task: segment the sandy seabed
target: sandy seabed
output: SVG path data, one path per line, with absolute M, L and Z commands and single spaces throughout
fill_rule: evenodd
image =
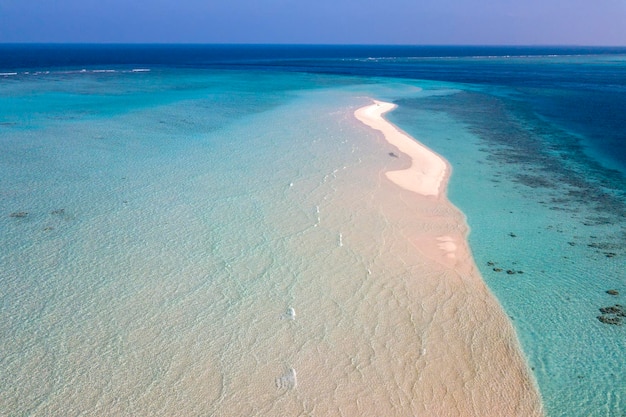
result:
M 287 117 L 291 123 L 280 126 L 280 134 L 312 139 L 298 142 L 292 153 L 305 156 L 294 162 L 272 151 L 268 166 L 298 165 L 295 176 L 276 175 L 281 181 L 269 181 L 266 196 L 248 192 L 244 182 L 237 195 L 223 199 L 207 198 L 212 171 L 191 181 L 166 183 L 154 195 L 139 189 L 130 201 L 145 199 L 151 215 L 142 210 L 118 216 L 110 238 L 97 231 L 112 230 L 108 215 L 93 220 L 86 229 L 91 243 L 74 254 L 85 262 L 74 266 L 84 278 L 94 264 L 93 287 L 78 288 L 71 274 L 61 274 L 63 294 L 52 311 L 37 324 L 56 332 L 36 343 L 25 344 L 22 338 L 8 338 L 3 348 L 8 351 L 5 374 L 17 382 L 0 393 L 0 408 L 34 416 L 64 415 L 107 416 L 130 415 L 173 416 L 542 416 L 542 404 L 509 320 L 476 269 L 466 241 L 467 228 L 463 214 L 446 199 L 445 186 L 451 167 L 443 160 L 381 117 L 394 106 L 380 101 L 357 111 L 357 120 L 343 107 L 340 113 L 323 112 L 311 123 L 309 103 L 303 101 L 304 111 L 291 107 L 275 115 L 277 122 Z M 236 138 L 257 131 L 260 144 L 271 143 L 275 125 L 268 126 L 264 115 L 257 124 L 236 126 L 228 133 Z M 83 304 L 66 302 L 65 289 L 80 289 Z M 197 214 L 209 210 L 222 226 L 198 220 Z M 53 239 L 31 255 L 59 252 Z M 168 206 L 162 197 L 175 195 L 180 204 Z M 100 270 L 117 279 L 104 286 Z M 241 170 L 235 169 L 227 179 L 242 181 Z M 204 155 L 199 155 L 197 167 L 205 167 Z M 116 244 L 127 240 L 137 243 L 130 247 Z
M 233 324 L 223 324 L 226 329 L 240 328 L 235 344 L 216 347 L 217 357 L 209 362 L 223 364 L 212 372 L 203 396 L 209 400 L 211 415 L 391 416 L 450 417 L 504 416 L 537 417 L 544 415 L 541 400 L 510 321 L 477 270 L 466 240 L 468 229 L 463 214 L 447 200 L 445 189 L 451 170 L 446 161 L 386 121 L 381 115 L 395 107 L 390 103 L 376 102 L 357 110 L 349 128 L 362 131 L 361 142 L 354 145 L 365 162 L 330 171 L 322 180 L 315 176 L 295 180 L 288 188 L 289 201 L 296 201 L 316 216 L 315 224 L 301 228 L 311 218 L 304 216 L 301 222 L 291 217 L 291 209 L 268 212 L 266 222 L 294 228 L 291 233 L 285 230 L 284 248 L 275 264 L 286 266 L 298 258 L 304 264 L 295 271 L 293 283 L 256 292 L 243 312 L 232 318 Z M 274 313 L 282 319 L 268 321 L 259 312 L 276 302 L 276 294 L 287 294 L 290 303 Z M 324 145 L 319 152 L 329 152 Z M 379 137 L 371 129 L 382 132 Z

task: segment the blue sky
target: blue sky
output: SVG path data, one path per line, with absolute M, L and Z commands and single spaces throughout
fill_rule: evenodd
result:
M 0 0 L 0 42 L 91 42 L 258 43 L 412 44 L 615 45 L 626 46 L 626 0 L 357 0 L 155 0 L 147 1 L 125 0 Z

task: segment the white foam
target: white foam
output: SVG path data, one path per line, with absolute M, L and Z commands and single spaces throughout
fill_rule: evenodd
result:
M 297 376 L 296 372 L 294 368 L 290 368 L 286 373 L 279 377 L 275 379 L 276 387 L 280 389 L 292 389 L 296 387 L 297 383 Z

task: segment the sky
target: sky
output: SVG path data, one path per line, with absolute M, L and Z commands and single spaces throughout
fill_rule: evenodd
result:
M 626 0 L 235 0 L 0 0 L 0 43 L 14 42 L 95 43 L 277 43 L 300 44 L 418 44 L 437 45 L 445 44 L 504 45 L 587 45 L 626 46 Z

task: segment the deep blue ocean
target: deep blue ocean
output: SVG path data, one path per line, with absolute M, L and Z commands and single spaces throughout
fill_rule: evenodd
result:
M 390 158 L 379 159 L 374 143 L 365 146 L 351 113 L 374 98 L 399 105 L 387 119 L 450 161 L 453 171 L 447 195 L 467 217 L 473 255 L 485 281 L 511 319 L 549 416 L 625 416 L 626 408 L 626 48 L 551 47 L 212 45 L 2 45 L 0 50 L 0 339 L 0 415 L 274 415 L 279 411 L 313 415 L 305 397 L 273 396 L 296 388 L 296 373 L 305 388 L 305 375 L 295 363 L 305 351 L 326 358 L 339 351 L 329 348 L 351 331 L 367 333 L 339 304 L 340 295 L 364 294 L 355 306 L 379 293 L 339 286 L 331 276 L 375 269 L 367 258 L 318 249 L 326 240 L 348 248 L 360 206 L 377 210 L 368 199 L 345 197 L 373 185 Z M 257 375 L 276 375 L 267 392 L 245 391 Z M 283 335 L 284 311 L 297 313 L 292 335 Z M 277 320 L 264 328 L 259 319 L 270 305 Z M 329 361 L 327 372 L 341 388 L 342 372 Z M 381 246 L 392 239 L 394 227 L 381 224 Z M 395 411 L 429 414 L 414 404 L 403 409 L 394 399 Z M 305 328 L 307 309 L 318 312 L 320 321 Z M 331 401 L 316 415 L 331 415 L 342 408 Z M 329 276 L 328 280 L 303 289 L 298 282 Z M 249 399 L 257 395 L 265 401 L 259 408 Z M 328 293 L 335 294 L 327 309 L 323 301 Z M 354 242 L 368 242 L 354 232 Z M 360 173 L 348 181 L 347 171 Z
M 0 45 L 0 70 L 6 73 L 34 70 L 78 70 L 86 68 L 127 68 L 141 66 L 156 68 L 180 68 L 276 71 L 286 71 L 372 77 L 387 77 L 454 82 L 482 85 L 507 86 L 525 94 L 533 112 L 572 128 L 584 137 L 583 144 L 587 146 L 611 168 L 626 172 L 626 130 L 623 126 L 626 103 L 626 47 L 567 47 L 367 46 L 231 45 L 52 45 L 45 44 L 18 45 Z M 534 89 L 547 89 L 545 93 L 539 94 L 532 100 Z

